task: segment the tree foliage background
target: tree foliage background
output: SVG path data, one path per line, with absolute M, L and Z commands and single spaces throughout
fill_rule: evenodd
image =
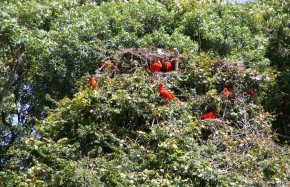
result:
M 267 186 L 290 186 L 290 151 L 289 146 L 290 134 L 289 87 L 290 5 L 288 0 L 257 0 L 250 3 L 217 2 L 192 0 L 135 0 L 131 1 L 57 0 L 34 1 L 16 0 L 8 1 L 2 0 L 0 4 L 0 117 L 0 180 L 1 186 Z M 106 70 L 96 77 L 97 89 L 88 88 L 88 77 L 101 67 L 102 60 L 112 59 L 118 51 L 129 48 L 152 48 L 167 50 L 177 48 L 181 55 L 178 73 L 157 78 L 149 73 L 146 67 L 133 60 L 121 64 L 130 71 L 124 72 L 117 68 L 113 71 Z M 173 100 L 165 103 L 156 90 L 161 82 L 177 97 Z M 200 116 L 210 110 L 218 116 L 216 120 L 201 120 Z M 229 97 L 224 97 L 221 93 L 225 86 L 235 93 Z M 216 68 L 217 62 L 225 62 L 228 66 L 226 70 Z M 255 96 L 248 95 L 248 91 L 255 91 Z M 121 63 L 122 59 L 116 58 L 116 62 Z

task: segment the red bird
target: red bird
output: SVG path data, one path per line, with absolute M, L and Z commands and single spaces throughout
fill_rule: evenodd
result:
M 110 65 L 110 69 L 113 70 L 115 69 L 115 67 L 114 63 L 111 63 Z
M 213 112 L 209 112 L 204 114 L 201 116 L 201 119 L 215 119 L 216 117 L 216 116 Z
M 252 97 L 256 95 L 255 91 L 254 90 L 250 90 L 249 92 L 248 90 L 248 95 L 252 96 Z
M 102 62 L 101 66 L 104 67 L 106 67 L 107 66 L 107 62 L 106 61 L 102 61 Z
M 101 68 L 105 68 L 103 69 L 110 67 L 111 70 L 114 70 L 115 68 L 115 67 L 114 63 L 106 61 L 103 61 L 101 65 Z
M 164 89 L 163 88 L 164 84 L 161 83 L 158 88 L 158 91 L 162 97 L 164 97 L 166 100 L 167 102 L 167 99 L 171 99 L 170 100 L 174 99 L 174 95 L 170 92 Z
M 167 61 L 166 61 L 163 66 L 165 67 L 163 68 L 167 71 L 168 71 L 172 70 L 172 66 L 173 67 L 171 62 Z
M 153 73 L 159 71 L 162 67 L 162 65 L 160 61 L 158 59 L 157 61 L 151 64 L 150 71 Z
M 95 81 L 94 77 L 90 77 L 89 80 L 89 87 L 92 87 L 90 88 L 95 89 L 97 85 L 97 83 Z
M 225 87 L 223 90 L 222 94 L 225 96 L 230 95 L 233 93 L 229 91 L 228 88 Z

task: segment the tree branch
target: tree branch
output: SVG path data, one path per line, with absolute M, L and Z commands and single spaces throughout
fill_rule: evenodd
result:
M 6 97 L 9 90 L 12 85 L 12 84 L 16 84 L 15 80 L 14 82 L 15 76 L 15 75 L 20 65 L 20 60 L 24 54 L 25 53 L 23 53 L 18 56 L 19 57 L 14 57 L 13 60 L 14 67 L 11 68 L 12 70 L 9 75 L 8 78 L 8 79 L 4 85 L 2 90 L 0 94 L 0 110 L 2 110 L 3 101 L 5 97 Z M 13 54 L 13 51 L 11 51 L 11 54 Z M 16 79 L 17 81 L 19 80 L 17 79 Z
M 4 112 L 2 110 L 1 113 L 1 119 L 3 124 L 7 127 L 8 127 L 10 132 L 11 136 L 9 143 L 8 143 L 6 151 L 7 151 L 9 147 L 13 144 L 16 138 L 16 134 L 11 123 L 7 121 L 6 120 L 6 116 Z
M 283 135 L 279 133 L 276 133 L 276 134 L 278 138 L 282 138 L 288 140 L 290 140 L 290 136 Z
M 176 47 L 175 49 L 174 47 L 173 52 L 174 52 L 173 57 L 173 62 L 172 60 L 173 64 L 173 69 L 174 67 L 173 71 L 178 71 L 179 59 L 179 52 Z

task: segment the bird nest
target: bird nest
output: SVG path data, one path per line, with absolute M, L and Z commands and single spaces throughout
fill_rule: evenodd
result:
M 174 57 L 174 55 L 172 51 L 160 49 L 158 48 L 130 48 L 128 49 L 124 49 L 117 52 L 116 54 L 119 59 L 125 62 L 129 62 L 135 60 L 139 62 L 140 62 L 141 65 L 151 65 L 151 63 L 156 61 L 160 59 L 161 63 L 167 61 L 172 61 L 172 60 Z
M 103 76 L 113 76 L 117 73 L 118 74 L 131 74 L 135 72 L 138 68 L 143 68 L 150 74 L 152 73 L 149 71 L 151 64 L 159 60 L 161 62 L 162 66 L 158 73 L 164 76 L 177 73 L 179 60 L 180 55 L 177 49 L 170 50 L 166 50 L 158 48 L 153 47 L 151 48 L 127 48 L 116 52 L 116 53 L 105 59 L 103 59 L 101 67 L 96 70 L 95 75 L 96 77 Z M 168 60 L 172 65 L 172 70 L 165 69 L 164 65 Z
M 179 54 L 177 50 L 176 49 L 170 50 L 165 50 L 158 48 L 129 48 L 118 51 L 118 52 L 112 57 L 118 61 L 117 66 L 119 70 L 130 69 L 130 68 L 139 67 L 144 67 L 145 69 L 149 69 L 152 63 L 156 62 L 158 60 L 163 64 L 167 61 L 168 61 L 172 62 L 173 66 L 173 70 L 177 70 L 177 66 L 176 62 L 178 62 Z M 166 71 L 163 69 L 161 69 L 161 71 Z

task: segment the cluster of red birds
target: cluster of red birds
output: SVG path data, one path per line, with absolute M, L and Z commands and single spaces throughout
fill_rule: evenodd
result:
M 208 112 L 204 114 L 201 116 L 201 119 L 216 119 L 216 115 L 212 112 Z M 222 92 L 223 97 L 224 96 L 228 96 L 232 94 L 232 92 L 228 90 L 229 89 L 225 87 Z M 248 93 L 248 95 L 252 96 L 252 97 L 256 95 L 255 91 L 253 90 L 249 90 Z
M 150 71 L 153 73 L 158 72 L 162 67 L 167 71 L 173 70 L 172 69 L 173 67 L 171 62 L 167 61 L 162 65 L 163 64 L 159 61 L 161 60 L 156 60 L 158 61 L 153 62 L 150 67 Z M 162 83 L 161 83 L 158 88 L 158 91 L 160 95 L 164 98 L 165 98 L 165 102 L 167 102 L 167 100 L 171 100 L 174 99 L 174 95 L 170 92 L 164 89 L 163 88 L 164 84 Z
M 107 61 L 103 60 L 105 61 L 102 61 L 101 68 L 100 68 L 101 70 L 104 69 L 114 70 L 115 68 L 115 66 L 114 62 Z M 89 79 L 89 87 L 92 87 L 90 88 L 95 89 L 97 86 L 97 84 L 94 77 L 91 76 Z
M 168 98 L 170 100 L 174 99 L 175 96 L 170 92 L 164 89 L 163 88 L 164 84 L 162 83 L 161 83 L 158 88 L 158 91 L 162 97 L 166 99 L 167 102 Z M 97 86 L 97 84 L 94 78 L 95 77 L 90 77 L 89 80 L 89 87 L 92 87 L 90 88 L 95 89 Z
M 114 62 L 107 61 L 103 60 L 105 61 L 102 61 L 101 68 L 104 69 L 109 68 L 110 70 L 114 70 L 115 69 L 115 65 Z
M 162 65 L 160 61 L 161 60 L 159 60 L 155 61 L 155 62 L 151 64 L 150 69 L 151 72 L 153 73 L 158 72 L 163 66 L 165 70 L 168 71 L 172 70 L 173 67 L 171 62 L 167 61 Z
M 227 96 L 232 94 L 233 93 L 229 91 L 228 88 L 225 87 L 222 92 L 223 97 L 224 96 Z M 249 96 L 253 96 L 252 97 L 256 95 L 256 92 L 254 90 L 250 90 L 247 92 Z
M 97 84 L 94 78 L 95 77 L 90 77 L 89 80 L 89 87 L 92 87 L 90 88 L 95 89 L 97 86 Z
M 233 93 L 229 91 L 228 88 L 225 87 L 222 92 L 223 97 L 224 96 L 228 96 L 232 94 Z M 246 93 L 248 93 L 248 95 L 252 96 L 252 97 L 256 95 L 255 91 L 254 90 L 250 90 Z
M 158 72 L 163 66 L 165 70 L 168 71 L 172 70 L 172 63 L 168 61 L 167 61 L 162 65 L 159 59 L 157 61 L 151 64 L 150 71 L 153 73 Z M 174 99 L 175 96 L 170 92 L 164 89 L 163 90 L 164 84 L 162 83 L 159 84 L 158 90 L 159 94 L 164 98 L 165 98 L 165 102 L 167 102 L 167 100 L 171 100 Z M 211 112 L 206 112 L 208 113 L 204 113 L 201 117 L 201 119 L 216 119 L 216 117 L 215 113 Z M 102 67 L 100 68 L 109 68 L 112 70 L 116 69 L 114 63 L 105 61 L 102 62 Z M 94 78 L 95 77 L 90 77 L 89 80 L 89 87 L 92 87 L 90 88 L 95 89 L 97 86 L 97 84 Z M 222 92 L 223 97 L 224 96 L 228 96 L 233 94 L 232 93 L 229 89 L 225 87 Z M 256 94 L 254 90 L 249 90 L 248 93 L 248 95 L 253 96 L 257 95 Z

